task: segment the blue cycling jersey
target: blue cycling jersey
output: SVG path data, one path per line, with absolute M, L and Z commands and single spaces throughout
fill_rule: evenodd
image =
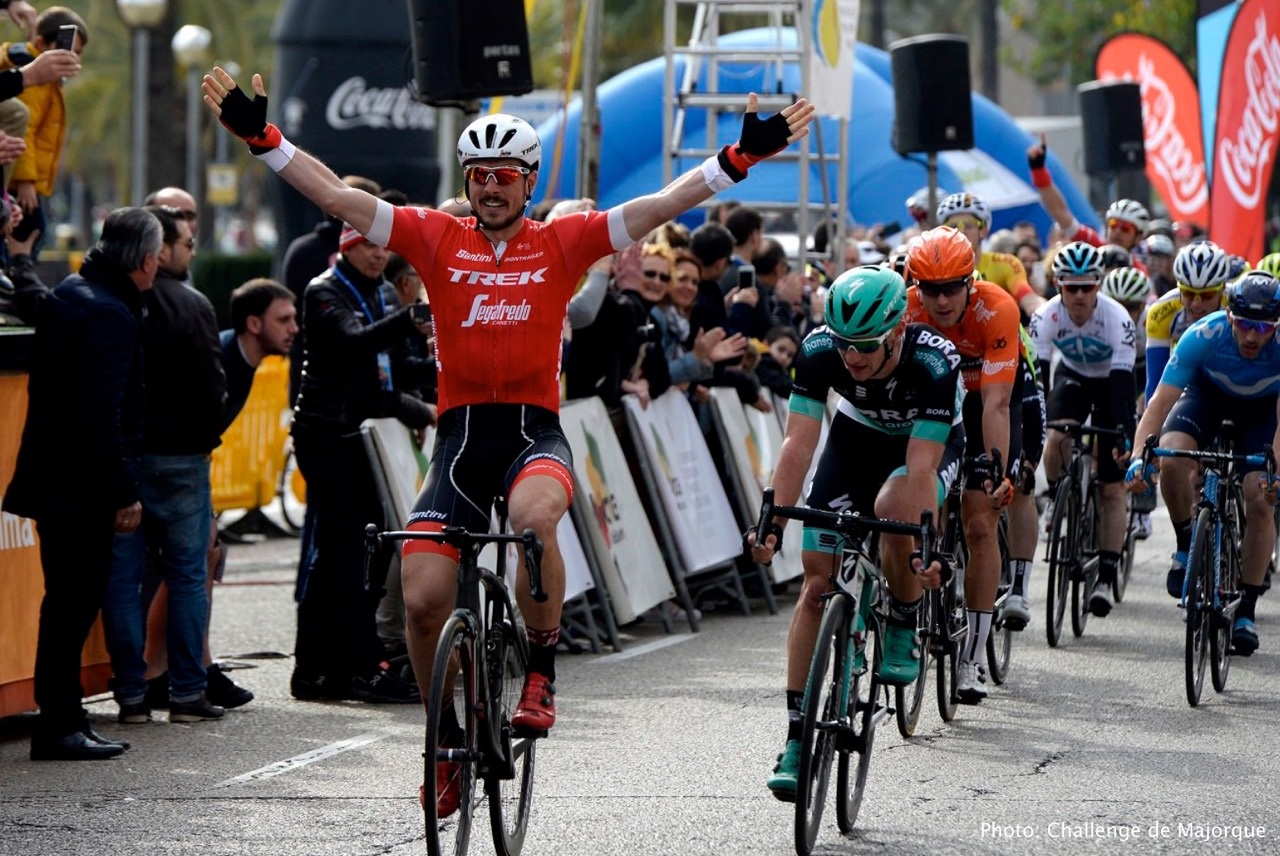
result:
M 1198 321 L 1188 328 L 1177 344 L 1161 378 L 1161 382 L 1184 389 L 1194 380 L 1209 383 L 1230 396 L 1247 399 L 1274 397 L 1280 394 L 1280 345 L 1274 337 L 1262 349 L 1257 358 L 1249 359 L 1242 356 L 1233 335 L 1230 321 L 1225 311 L 1217 311 Z

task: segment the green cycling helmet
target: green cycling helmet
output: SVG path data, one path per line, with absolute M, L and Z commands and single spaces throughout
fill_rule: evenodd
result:
M 1273 276 L 1280 278 L 1280 252 L 1268 254 L 1257 262 L 1256 269 L 1270 274 Z
M 849 270 L 840 275 L 829 288 L 824 309 L 825 324 L 837 337 L 853 340 L 877 338 L 896 327 L 903 316 L 907 306 L 907 290 L 903 278 L 892 269 L 876 266 L 861 266 Z

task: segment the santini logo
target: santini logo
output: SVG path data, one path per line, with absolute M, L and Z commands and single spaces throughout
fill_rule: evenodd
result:
M 485 294 L 475 296 L 469 316 L 460 327 L 466 328 L 477 324 L 486 325 L 509 325 L 529 319 L 531 307 L 527 300 L 523 300 L 518 304 L 512 304 L 503 299 L 496 304 L 486 305 L 489 295 Z
M 505 272 L 495 273 L 464 270 L 450 267 L 450 281 L 455 283 L 464 282 L 469 285 L 477 285 L 485 287 L 498 286 L 510 286 L 525 285 L 531 283 L 542 283 L 546 281 L 544 275 L 548 268 L 543 267 L 533 271 Z

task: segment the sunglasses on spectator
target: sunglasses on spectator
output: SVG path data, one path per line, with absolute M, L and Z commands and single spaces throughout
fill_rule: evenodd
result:
M 971 229 L 981 229 L 984 225 L 981 220 L 971 217 L 953 217 L 945 221 L 943 225 L 960 230 Z
M 842 352 L 851 349 L 860 354 L 868 354 L 875 353 L 893 331 L 892 329 L 877 337 L 864 339 L 846 339 L 832 333 L 831 338 L 836 348 Z
M 487 186 L 491 178 L 498 186 L 508 186 L 518 181 L 532 172 L 529 168 L 521 166 L 505 166 L 491 167 L 474 165 L 467 167 L 464 171 L 464 175 L 467 181 Z
M 1179 283 L 1178 287 L 1180 295 L 1184 298 L 1190 300 L 1213 298 L 1220 298 L 1223 291 L 1224 285 L 1218 285 L 1200 289 Z
M 652 279 L 655 278 L 665 283 L 669 283 L 671 279 L 670 273 L 668 273 L 655 270 L 645 269 L 641 271 L 644 277 Z
M 1069 281 L 1059 280 L 1058 285 L 1059 289 L 1066 293 L 1090 293 L 1094 291 L 1098 288 L 1099 283 L 1091 280 L 1087 281 Z
M 1239 318 L 1233 315 L 1230 315 L 1231 322 L 1236 329 L 1243 333 L 1253 332 L 1262 335 L 1268 335 L 1274 332 L 1280 324 L 1279 322 Z
M 936 298 L 944 296 L 950 298 L 958 296 L 966 290 L 971 283 L 972 277 L 965 277 L 960 279 L 945 281 L 922 281 L 917 279 L 914 283 L 922 295 L 932 298 Z
M 1107 220 L 1107 227 L 1130 233 L 1135 233 L 1138 231 L 1136 226 L 1132 223 L 1115 218 L 1111 218 Z

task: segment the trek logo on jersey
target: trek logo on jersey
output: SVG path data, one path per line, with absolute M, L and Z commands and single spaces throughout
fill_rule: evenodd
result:
M 511 325 L 528 320 L 531 312 L 531 306 L 527 300 L 523 300 L 517 305 L 501 299 L 497 304 L 485 304 L 491 295 L 486 294 L 478 294 L 474 300 L 468 318 L 460 326 L 464 328 L 477 325 Z
M 546 283 L 545 274 L 548 268 L 543 267 L 533 271 L 489 272 L 472 271 L 450 267 L 450 282 L 485 287 L 518 286 L 526 285 L 530 283 Z

